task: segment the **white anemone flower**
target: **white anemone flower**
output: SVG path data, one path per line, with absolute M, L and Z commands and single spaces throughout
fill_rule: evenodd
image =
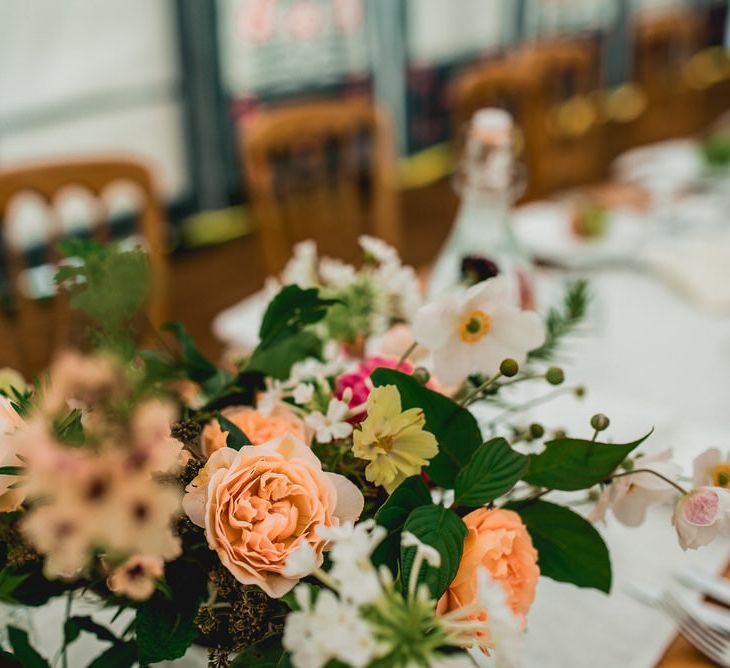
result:
M 434 373 L 440 382 L 446 385 L 457 385 L 472 373 L 479 372 L 485 375 L 493 375 L 498 371 L 502 361 L 509 358 L 516 360 L 520 364 L 524 362 L 528 352 L 540 346 L 545 341 L 545 329 L 543 321 L 537 313 L 530 311 L 523 311 L 514 303 L 506 278 L 499 276 L 475 285 L 463 292 L 450 295 L 422 306 L 415 315 L 413 325 L 414 339 L 432 353 Z
M 351 424 L 346 421 L 349 410 L 348 404 L 342 401 L 332 398 L 329 403 L 326 415 L 318 411 L 313 412 L 305 417 L 305 422 L 309 428 L 314 430 L 316 438 L 319 443 L 329 443 L 332 441 L 347 438 L 352 432 L 353 428 Z
M 603 521 L 609 507 L 617 519 L 626 526 L 635 527 L 643 523 L 649 504 L 670 501 L 677 493 L 676 489 L 660 477 L 649 471 L 659 474 L 664 478 L 677 482 L 681 473 L 681 467 L 671 460 L 672 450 L 667 450 L 660 453 L 636 458 L 634 462 L 636 473 L 628 472 L 620 477 L 615 478 L 602 489 L 595 507 L 589 518 L 592 522 Z
M 693 486 L 698 487 L 708 485 L 725 488 L 730 487 L 730 456 L 723 456 L 720 450 L 716 448 L 712 448 L 703 452 L 694 459 L 693 466 Z

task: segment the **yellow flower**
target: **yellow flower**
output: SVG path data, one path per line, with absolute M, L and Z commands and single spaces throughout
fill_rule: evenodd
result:
M 402 412 L 401 399 L 398 389 L 392 385 L 373 388 L 367 403 L 367 417 L 354 433 L 353 453 L 356 457 L 370 461 L 365 471 L 367 479 L 377 485 L 381 485 L 390 493 L 406 478 L 420 473 L 421 468 L 438 452 L 437 441 L 433 434 L 424 430 L 425 418 L 422 410 L 416 407 Z

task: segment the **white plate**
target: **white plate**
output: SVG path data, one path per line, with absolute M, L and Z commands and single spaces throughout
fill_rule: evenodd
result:
M 571 205 L 566 203 L 541 202 L 519 208 L 513 215 L 513 223 L 517 240 L 528 253 L 537 259 L 574 268 L 589 268 L 597 264 L 628 262 L 634 258 L 645 241 L 648 223 L 638 215 L 627 211 L 609 211 L 605 235 L 595 239 L 580 238 L 573 233 L 571 226 Z

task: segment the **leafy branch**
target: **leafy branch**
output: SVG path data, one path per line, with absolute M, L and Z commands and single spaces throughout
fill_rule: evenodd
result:
M 573 333 L 584 319 L 591 299 L 588 282 L 582 278 L 568 284 L 562 304 L 557 307 L 551 307 L 546 318 L 546 339 L 542 346 L 529 353 L 529 360 L 549 360 L 553 358 L 564 338 Z

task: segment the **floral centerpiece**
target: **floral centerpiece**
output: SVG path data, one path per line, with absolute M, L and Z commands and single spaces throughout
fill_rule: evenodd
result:
M 56 281 L 90 323 L 85 352 L 64 351 L 32 385 L 6 373 L 0 400 L 0 600 L 11 605 L 38 606 L 59 595 L 67 599 L 60 659 L 82 634 L 92 634 L 109 645 L 91 666 L 150 664 L 183 656 L 193 643 L 207 647 L 211 666 L 367 667 L 468 666 L 487 660 L 506 667 L 516 665 L 540 575 L 608 593 L 612 587 L 608 549 L 594 525 L 610 511 L 627 524 L 640 524 L 648 503 L 676 499 L 673 521 L 684 549 L 709 543 L 726 522 L 730 467 L 715 450 L 698 459 L 692 490 L 684 489 L 669 454 L 637 455 L 646 434 L 627 444 L 599 438 L 610 422 L 600 414 L 570 435 L 539 424 L 520 424 L 509 398 L 514 385 L 547 384 L 549 393 L 585 391 L 565 385 L 563 370 L 549 364 L 562 340 L 582 320 L 588 301 L 587 286 L 580 282 L 568 286 L 564 303 L 542 316 L 514 304 L 499 274 L 422 305 L 416 274 L 384 243 L 365 237 L 362 268 L 318 257 L 312 244 L 301 245 L 279 283 L 269 286 L 272 298 L 260 324 L 258 345 L 230 367 L 219 367 L 202 355 L 180 323 L 169 324 L 153 349 L 135 347 L 147 277 L 145 254 L 76 241 L 63 248 L 77 260 L 60 268 Z M 3 666 L 50 666 L 22 627 L 8 626 L 2 649 Z M 119 632 L 73 612 L 80 597 L 124 614 L 130 622 Z M 573 492 L 590 505 L 587 517 L 549 496 L 555 492 Z M 483 405 L 492 407 L 480 425 L 474 411 Z

